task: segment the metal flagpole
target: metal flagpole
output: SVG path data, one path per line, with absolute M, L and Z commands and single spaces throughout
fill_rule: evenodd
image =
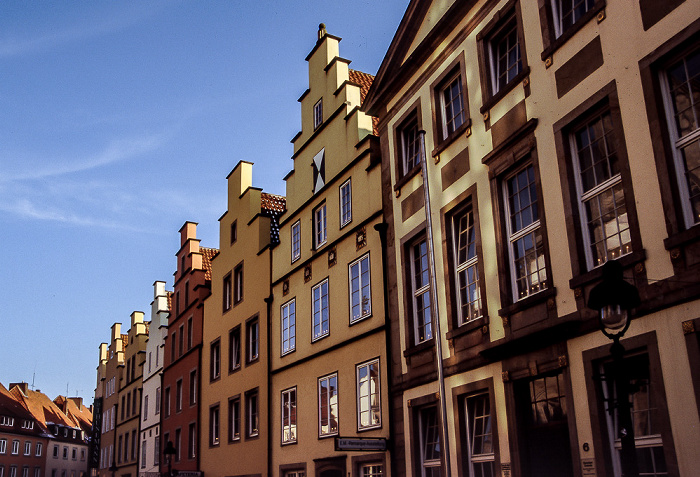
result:
M 434 331 L 433 336 L 435 343 L 438 373 L 438 378 L 440 389 L 439 395 L 440 395 L 442 430 L 442 440 L 445 459 L 446 475 L 451 476 L 450 450 L 448 432 L 447 411 L 443 365 L 442 360 L 442 347 L 439 316 L 437 302 L 437 290 L 435 261 L 430 201 L 430 195 L 427 171 L 427 161 L 425 147 L 425 131 L 422 130 L 418 132 L 420 139 L 420 156 L 421 168 L 424 192 L 424 208 L 426 217 L 427 243 L 429 261 L 431 309 L 431 319 L 434 326 Z

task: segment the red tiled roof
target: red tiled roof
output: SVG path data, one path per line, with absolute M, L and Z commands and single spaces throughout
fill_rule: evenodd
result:
M 74 427 L 79 427 L 89 434 L 92 425 L 92 421 L 93 417 L 91 411 L 82 402 L 82 398 L 69 398 L 59 395 L 53 402 L 64 412 L 66 416 L 74 422 Z
M 275 212 L 284 212 L 286 209 L 286 197 L 262 192 L 261 195 L 261 209 L 270 211 Z
M 212 268 L 211 261 L 219 252 L 219 250 L 214 248 L 200 247 L 200 252 L 202 255 L 202 265 L 205 271 L 205 280 L 212 280 Z M 169 303 L 172 297 L 169 294 Z
M 167 307 L 168 311 L 171 311 L 172 309 L 172 301 L 173 293 L 172 291 L 168 291 L 166 292 L 167 302 Z
M 10 391 L 17 400 L 21 402 L 37 420 L 43 424 L 50 423 L 58 424 L 70 427 L 77 427 L 77 424 L 67 417 L 60 408 L 43 393 L 27 389 L 26 394 L 23 394 L 16 386 Z
M 374 76 L 357 70 L 349 69 L 349 77 L 350 81 L 359 85 L 361 89 L 361 104 L 364 103 L 365 98 L 374 79 Z
M 128 338 L 128 334 L 123 334 L 121 335 L 122 343 L 122 351 L 125 351 L 129 343 Z

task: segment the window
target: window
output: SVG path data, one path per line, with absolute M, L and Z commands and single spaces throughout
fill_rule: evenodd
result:
M 605 111 L 589 119 L 574 129 L 570 137 L 576 172 L 576 182 L 587 262 L 590 269 L 601 265 L 610 259 L 616 259 L 631 252 L 631 237 L 624 191 L 620 171 L 620 161 L 616 150 L 611 116 L 609 111 Z
M 217 340 L 212 343 L 210 349 L 210 379 L 213 381 L 220 378 L 220 360 L 221 356 L 220 349 L 220 342 L 218 338 Z
M 295 308 L 295 299 L 293 299 L 281 306 L 281 337 L 282 341 L 281 346 L 281 350 L 282 356 L 295 350 L 296 321 Z
M 160 440 L 161 439 L 157 438 L 154 441 L 154 458 L 153 465 L 155 466 L 159 465 L 160 461 Z
M 173 331 L 173 332 L 171 336 L 171 345 L 170 343 L 171 349 L 170 347 L 171 353 L 171 363 L 175 361 L 176 357 L 176 351 L 177 339 L 176 341 L 177 335 L 177 330 Z
M 305 472 L 301 470 L 296 470 L 292 471 L 285 471 L 283 475 L 285 476 L 283 477 L 305 477 Z
M 240 405 L 240 396 L 233 397 L 229 401 L 229 442 L 238 441 L 240 440 L 240 426 L 241 422 Z
M 0 440 L 0 454 L 5 454 L 7 449 L 7 439 L 3 439 L 5 438 L 1 439 Z
M 145 395 L 144 398 L 143 410 L 142 414 L 143 416 L 143 420 L 146 421 L 148 416 L 148 395 Z
M 193 318 L 189 317 L 187 321 L 187 348 L 188 350 L 192 348 L 193 342 Z
M 257 389 L 246 393 L 246 437 L 256 437 L 259 433 L 259 418 L 258 395 Z
M 18 440 L 13 440 L 12 447 L 12 455 L 18 455 L 19 453 L 20 441 Z
M 514 297 L 516 301 L 534 294 L 546 288 L 547 273 L 545 263 L 543 236 L 539 218 L 538 195 L 533 165 L 527 165 L 505 181 L 506 225 L 508 236 L 511 274 Z
M 159 386 L 156 390 L 155 412 L 156 415 L 160 414 L 161 398 L 161 389 Z
M 318 153 L 314 156 L 312 165 L 313 169 L 313 193 L 315 194 L 323 188 L 325 184 L 325 148 Z
M 495 464 L 494 445 L 492 433 L 492 423 L 491 416 L 490 401 L 488 392 L 482 392 L 467 397 L 465 401 L 467 439 L 468 457 L 468 464 L 470 468 L 470 475 L 480 475 L 484 476 L 495 475 Z
M 185 307 L 188 307 L 190 304 L 190 300 L 189 293 L 190 289 L 189 285 L 189 281 L 186 281 L 184 287 L 184 301 Z
M 381 427 L 381 404 L 380 387 L 379 360 L 376 359 L 366 363 L 356 366 L 357 403 L 358 429 L 368 429 L 377 427 Z
M 425 238 L 422 238 L 410 247 L 411 275 L 411 282 L 413 293 L 412 301 L 413 307 L 413 326 L 415 344 L 419 344 L 433 338 L 431 315 L 430 280 L 428 268 L 427 243 Z
M 29 477 L 29 467 L 27 466 L 23 466 L 22 471 L 22 477 Z
M 11 465 L 10 468 L 10 472 L 9 477 L 17 477 L 17 466 L 13 465 Z
M 451 216 L 452 246 L 452 253 L 454 272 L 455 287 L 457 298 L 457 317 L 459 326 L 481 317 L 483 313 L 482 307 L 478 265 L 477 244 L 477 237 L 474 214 L 470 204 L 468 206 L 459 210 Z
M 234 282 L 233 297 L 234 305 L 240 303 L 243 299 L 243 265 L 242 263 L 235 267 L 234 272 Z
M 141 446 L 141 469 L 143 469 L 146 467 L 147 451 L 147 441 L 143 439 Z
M 296 387 L 283 391 L 282 392 L 282 408 L 281 412 L 282 418 L 282 443 L 285 444 L 296 442 L 297 436 Z
M 366 465 L 362 465 L 360 477 L 379 477 L 383 476 L 383 469 L 381 464 L 370 464 Z
M 210 417 L 209 421 L 210 427 L 210 446 L 215 446 L 219 445 L 219 406 L 215 405 L 210 408 Z
M 196 404 L 197 400 L 197 369 L 190 371 L 189 386 L 189 402 L 190 406 Z
M 229 332 L 229 372 L 232 372 L 240 368 L 241 362 L 241 339 L 240 326 L 237 326 Z
M 22 422 L 22 426 L 20 426 L 24 429 L 33 429 L 34 427 L 34 422 L 29 420 L 23 420 Z
M 41 475 L 41 468 L 39 467 L 35 467 L 34 472 L 34 477 L 40 477 Z M 1 473 L 0 472 L 0 477 L 2 477 Z
M 300 258 L 301 254 L 301 242 L 300 221 L 296 221 L 291 227 L 291 261 L 294 262 Z
M 352 206 L 351 179 L 349 179 L 340 186 L 340 226 L 341 228 L 351 222 L 352 218 Z
M 441 477 L 441 454 L 440 431 L 438 427 L 438 416 L 437 407 L 431 406 L 420 410 L 418 418 L 419 436 L 419 455 L 421 468 L 418 475 L 426 477 Z
M 43 447 L 43 446 L 41 442 L 37 442 L 35 446 L 35 455 L 36 457 L 40 457 L 42 455 Z M 5 452 L 0 452 L 0 453 L 4 453 Z
M 449 77 L 439 88 L 439 105 L 441 125 L 441 138 L 443 141 L 460 128 L 466 122 L 466 115 L 464 105 L 465 104 L 463 95 L 461 75 L 457 73 Z
M 350 322 L 353 323 L 371 315 L 371 298 L 370 275 L 370 266 L 369 253 L 349 265 Z
M 551 0 L 552 16 L 554 25 L 555 37 L 558 38 L 566 31 L 579 21 L 585 13 L 592 9 L 596 0 Z
M 13 417 L 5 416 L 0 416 L 0 425 L 10 427 L 14 425 L 14 419 Z
M 86 455 L 86 451 L 85 449 L 81 449 L 80 458 L 81 461 L 85 461 Z
M 180 335 L 179 336 L 178 350 L 178 354 L 180 357 L 183 353 L 184 349 L 184 334 L 185 336 L 184 329 L 184 324 L 181 324 L 179 328 Z
M 697 178 L 700 173 L 700 101 L 698 81 L 700 74 L 697 65 L 700 60 L 700 49 L 695 49 L 672 64 L 662 73 L 662 83 L 665 95 L 667 120 L 673 148 L 673 155 L 677 181 L 685 223 L 688 228 L 700 221 L 700 189 Z
M 72 460 L 77 460 L 77 448 L 73 447 L 75 448 L 72 448 L 71 456 Z
M 329 313 L 328 280 L 327 278 L 320 283 L 312 288 L 312 298 L 313 306 L 312 311 L 313 321 L 313 340 L 317 340 L 326 336 L 329 334 Z
M 196 456 L 196 424 L 191 422 L 188 426 L 188 448 L 187 459 L 194 459 Z
M 58 458 L 59 451 L 59 447 L 58 445 L 54 445 L 53 450 L 53 456 L 54 458 Z
M 131 416 L 131 392 L 128 392 L 126 398 L 126 415 L 127 417 Z M 64 435 L 67 430 L 64 429 Z M 122 418 L 123 419 L 124 419 L 123 415 Z
M 257 318 L 246 322 L 247 348 L 247 355 L 246 353 L 247 363 L 255 362 L 259 357 L 259 324 Z
M 319 437 L 334 435 L 338 434 L 338 384 L 337 373 L 335 373 L 318 379 L 318 395 L 319 417 Z
M 418 133 L 419 129 L 418 124 L 417 113 L 414 112 L 399 128 L 399 138 L 401 163 L 400 174 L 401 178 L 405 176 L 420 164 L 420 138 Z
M 170 416 L 170 397 L 171 399 L 170 392 L 170 387 L 166 387 L 165 389 L 164 396 L 164 417 L 166 418 Z
M 230 244 L 234 244 L 237 240 L 237 221 L 234 220 L 231 225 L 230 228 Z
M 182 384 L 182 379 L 178 379 L 176 383 L 176 412 L 181 412 L 182 410 L 182 394 L 183 388 Z
M 327 226 L 326 207 L 325 203 L 315 209 L 313 213 L 314 219 L 314 247 L 317 249 L 323 245 L 327 242 Z
M 232 278 L 230 273 L 224 277 L 223 282 L 223 311 L 227 311 L 227 310 L 231 309 L 233 303 L 232 294 Z
M 315 104 L 313 108 L 313 119 L 314 129 L 316 129 L 322 124 L 323 120 L 323 103 L 321 97 Z
M 26 456 L 32 455 L 31 454 L 31 441 L 25 441 L 24 454 Z
M 490 92 L 492 96 L 504 90 L 523 70 L 523 63 L 521 55 L 521 51 L 518 27 L 515 11 L 511 11 L 490 35 L 487 41 L 487 48 L 488 78 L 490 85 Z

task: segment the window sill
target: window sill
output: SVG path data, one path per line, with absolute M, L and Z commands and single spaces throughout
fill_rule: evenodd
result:
M 696 224 L 690 228 L 670 236 L 664 240 L 664 245 L 667 251 L 679 247 L 681 247 L 700 241 L 700 224 Z
M 484 102 L 479 111 L 483 114 L 488 111 L 507 95 L 530 74 L 530 70 L 529 66 L 527 66 L 503 88 Z
M 468 333 L 477 329 L 480 329 L 487 324 L 487 320 L 485 316 L 483 316 L 468 322 L 461 325 L 457 328 L 451 330 L 446 333 L 446 337 L 449 341 L 453 339 Z
M 503 317 L 512 315 L 544 302 L 550 298 L 556 296 L 556 288 L 548 288 L 544 290 L 520 300 L 510 305 L 501 308 L 498 312 L 499 316 Z
M 415 176 L 419 173 L 421 169 L 420 164 L 415 166 L 402 177 L 395 182 L 394 189 L 396 191 L 400 191 L 403 186 L 407 183 Z
M 580 30 L 591 20 L 597 16 L 599 12 L 605 9 L 606 5 L 606 0 L 598 0 L 594 6 L 580 18 L 577 22 L 564 32 L 562 34 L 559 38 L 554 39 L 544 50 L 541 54 L 542 61 L 544 61 L 553 54 Z
M 458 128 L 446 138 L 440 142 L 437 146 L 432 152 L 432 157 L 436 157 L 438 155 L 448 147 L 456 140 L 468 131 L 472 127 L 472 122 L 470 118 L 467 118 L 465 122 Z
M 359 428 L 357 429 L 357 433 L 363 433 L 371 431 L 374 431 L 382 429 L 382 425 L 380 424 L 378 425 L 377 425 L 369 427 Z
M 570 289 L 575 289 L 592 283 L 593 282 L 598 281 L 602 279 L 602 266 L 598 266 L 590 271 L 581 274 L 573 278 L 569 282 Z M 642 251 L 633 252 L 618 259 L 624 270 L 636 264 L 646 260 L 646 253 L 643 249 Z
M 232 369 L 229 369 L 228 374 L 230 375 L 235 373 L 241 370 L 241 366 L 239 365 Z
M 370 314 L 363 316 L 354 320 L 349 321 L 349 326 L 351 327 L 355 325 L 357 325 L 365 321 L 366 321 L 372 317 L 372 316 L 371 312 Z
M 435 344 L 435 339 L 431 337 L 431 339 L 405 349 L 403 353 L 404 357 L 408 357 L 422 352 L 430 349 L 434 348 Z

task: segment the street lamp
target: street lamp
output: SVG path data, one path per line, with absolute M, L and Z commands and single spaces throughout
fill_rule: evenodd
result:
M 587 307 L 598 311 L 599 325 L 604 335 L 613 341 L 610 351 L 613 359 L 614 382 L 617 398 L 609 408 L 610 413 L 616 407 L 618 411 L 618 423 L 621 446 L 620 457 L 623 477 L 639 477 L 636 454 L 633 423 L 631 418 L 630 387 L 629 377 L 625 368 L 624 357 L 625 350 L 620 340 L 629 327 L 631 319 L 630 311 L 641 303 L 637 288 L 624 280 L 622 266 L 617 260 L 609 260 L 602 267 L 602 281 L 590 291 Z
M 169 440 L 166 445 L 165 450 L 164 448 L 164 453 L 168 467 L 168 477 L 172 477 L 172 457 L 176 454 L 176 450 L 173 445 L 172 441 Z

